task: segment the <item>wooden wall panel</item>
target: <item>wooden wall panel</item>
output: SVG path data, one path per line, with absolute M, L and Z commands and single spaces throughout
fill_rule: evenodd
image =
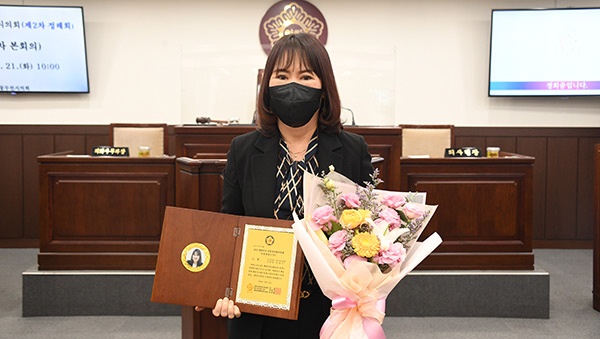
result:
M 0 158 L 4 164 L 0 166 L 0 199 L 0 239 L 23 239 L 23 188 L 22 190 L 23 176 L 22 141 L 21 135 L 0 135 Z
M 33 178 L 38 178 L 39 168 L 37 160 L 38 156 L 54 152 L 54 136 L 47 134 L 39 135 L 25 135 L 23 138 L 23 175 L 25 179 L 23 183 L 24 205 L 24 238 L 39 238 L 39 180 Z
M 483 137 L 460 136 L 456 135 L 457 128 L 455 126 L 455 147 L 476 147 L 480 149 L 481 151 L 485 152 L 486 144 L 485 138 Z
M 516 143 L 517 137 L 500 137 L 495 136 L 491 137 L 486 137 L 486 148 L 481 149 L 485 153 L 487 147 L 499 147 L 501 151 L 507 152 L 516 153 L 516 147 L 517 141 Z
M 83 153 L 81 154 L 86 154 L 91 155 L 93 147 L 99 146 L 110 145 L 110 143 L 108 135 L 87 135 L 86 138 L 85 148 Z
M 56 135 L 54 139 L 54 152 L 72 151 L 72 154 L 88 154 L 86 151 L 85 142 L 86 138 L 85 135 Z
M 577 236 L 576 232 L 577 228 L 576 222 L 577 204 L 577 169 L 575 165 L 577 162 L 577 138 L 552 138 L 548 140 L 548 153 L 546 211 L 546 230 L 544 238 L 547 240 L 554 240 L 565 239 L 574 240 Z
M 589 211 L 593 211 L 594 186 L 590 184 L 590 180 L 594 175 L 594 152 L 595 144 L 600 143 L 600 138 L 580 138 L 578 147 L 577 186 L 577 217 L 576 240 L 580 240 L 593 239 L 594 232 L 594 215 Z

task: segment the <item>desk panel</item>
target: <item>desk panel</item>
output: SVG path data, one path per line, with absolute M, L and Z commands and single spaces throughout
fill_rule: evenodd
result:
M 427 192 L 427 204 L 440 205 L 423 234 L 423 238 L 434 232 L 438 232 L 444 240 L 434 253 L 419 266 L 420 269 L 533 269 L 532 234 L 532 176 L 534 158 L 516 155 L 511 155 L 495 159 L 483 158 L 401 159 L 401 183 L 403 191 L 416 191 Z
M 40 164 L 40 250 L 38 261 L 40 270 L 84 269 L 142 269 L 153 270 L 155 266 L 165 206 L 175 205 L 175 157 L 153 158 L 128 158 L 49 156 L 39 156 L 38 160 Z

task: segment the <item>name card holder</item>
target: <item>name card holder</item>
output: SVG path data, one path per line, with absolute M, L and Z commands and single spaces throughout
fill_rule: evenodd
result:
M 482 154 L 480 149 L 475 147 L 462 147 L 460 148 L 446 148 L 445 151 L 445 157 L 452 157 L 469 158 L 473 158 L 482 157 Z
M 129 157 L 129 148 L 127 147 L 102 146 L 101 146 L 95 146 L 92 150 L 92 156 L 112 156 L 125 157 Z

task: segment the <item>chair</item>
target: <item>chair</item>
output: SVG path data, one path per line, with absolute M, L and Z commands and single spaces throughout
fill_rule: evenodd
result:
M 150 157 L 162 157 L 168 149 L 168 128 L 167 124 L 151 123 L 147 124 L 137 123 L 111 123 L 110 128 L 109 137 L 113 146 L 120 147 L 129 147 L 129 152 L 131 157 L 138 157 L 139 147 L 144 146 L 150 147 Z
M 402 129 L 402 157 L 417 157 L 422 156 L 440 158 L 444 158 L 445 149 L 454 146 L 454 125 L 399 125 Z

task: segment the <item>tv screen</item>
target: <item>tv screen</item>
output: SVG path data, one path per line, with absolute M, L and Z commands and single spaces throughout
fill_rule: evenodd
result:
M 561 9 L 493 9 L 491 17 L 491 28 L 488 96 L 596 96 L 600 95 L 600 8 L 567 8 Z
M 89 86 L 86 51 L 83 7 L 0 5 L 0 92 L 19 93 L 27 92 L 44 93 L 89 93 Z

